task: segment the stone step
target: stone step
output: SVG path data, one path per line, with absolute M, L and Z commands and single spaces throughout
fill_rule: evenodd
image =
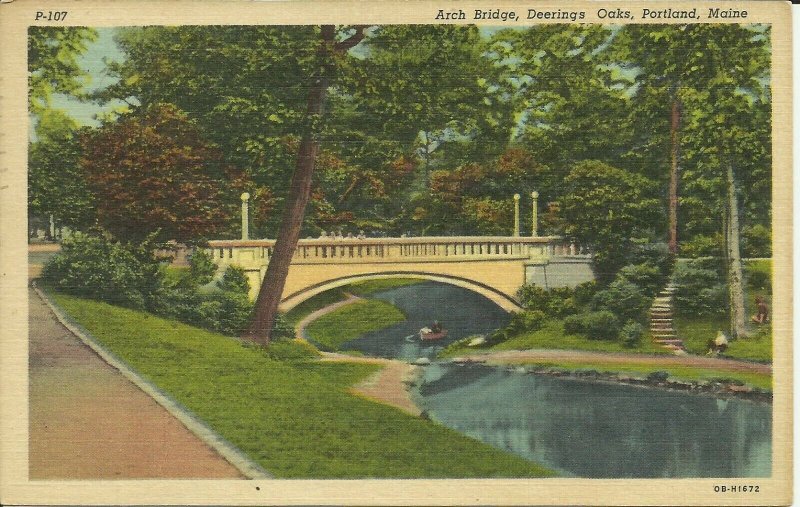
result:
M 655 332 L 651 330 L 651 336 L 652 336 L 654 340 L 667 339 L 671 340 L 676 339 L 678 339 L 677 334 L 673 332 Z
M 650 319 L 651 323 L 672 323 L 674 319 L 670 318 L 652 318 Z
M 670 320 L 650 320 L 650 327 L 658 327 L 662 328 L 667 327 L 672 328 L 672 319 L 668 319 Z
M 680 339 L 675 338 L 677 339 L 660 339 L 652 340 L 656 343 L 663 344 L 668 344 L 679 345 L 683 346 L 683 341 Z

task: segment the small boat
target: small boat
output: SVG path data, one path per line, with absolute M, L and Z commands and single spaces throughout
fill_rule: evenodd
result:
M 441 339 L 447 336 L 449 330 L 444 329 L 438 332 L 433 332 L 430 328 L 427 327 L 420 329 L 419 334 L 421 341 L 433 341 Z

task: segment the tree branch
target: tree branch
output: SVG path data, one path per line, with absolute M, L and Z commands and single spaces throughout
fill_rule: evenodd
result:
M 333 48 L 338 52 L 343 53 L 354 47 L 364 39 L 366 35 L 366 30 L 370 25 L 355 25 L 354 27 L 356 31 L 355 34 L 344 40 L 337 43 Z

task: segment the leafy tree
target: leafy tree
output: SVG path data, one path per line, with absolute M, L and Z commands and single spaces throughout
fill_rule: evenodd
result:
M 512 99 L 515 115 L 520 121 L 514 133 L 516 142 L 529 151 L 538 161 L 562 173 L 559 181 L 541 183 L 539 190 L 544 201 L 555 200 L 549 183 L 559 183 L 570 166 L 579 161 L 591 159 L 619 165 L 628 144 L 631 128 L 625 113 L 629 105 L 625 93 L 629 82 L 612 63 L 608 49 L 612 31 L 606 26 L 552 24 L 500 31 L 492 37 L 490 53 L 502 71 L 503 80 L 499 84 Z
M 97 35 L 94 29 L 83 27 L 69 27 L 29 26 L 28 48 L 29 111 L 37 115 L 46 109 L 50 108 L 52 95 L 58 93 L 81 97 L 85 94 L 83 90 L 89 79 L 88 74 L 82 70 L 78 62 L 78 57 L 87 50 L 87 43 L 95 40 Z
M 196 125 L 174 106 L 161 104 L 146 108 L 141 114 L 125 116 L 96 130 L 84 132 L 81 140 L 83 151 L 81 165 L 86 174 L 87 184 L 95 196 L 98 223 L 121 240 L 136 242 L 155 232 L 159 240 L 174 240 L 180 242 L 195 243 L 220 231 L 230 217 L 238 215 L 238 194 L 230 190 L 242 184 L 240 176 L 223 164 L 218 150 L 201 136 Z
M 84 228 L 93 222 L 93 198 L 88 189 L 79 165 L 80 149 L 78 140 L 73 132 L 77 127 L 74 121 L 61 111 L 50 109 L 42 109 L 40 119 L 36 126 L 37 141 L 29 144 L 28 199 L 28 211 L 31 218 L 47 220 L 52 216 L 57 227 L 67 226 L 76 229 Z
M 593 260 L 595 273 L 599 280 L 606 282 L 611 280 L 634 248 L 634 239 L 648 234 L 648 228 L 659 216 L 658 200 L 653 197 L 654 185 L 651 180 L 596 161 L 587 161 L 575 165 L 564 181 L 565 192 L 561 200 L 561 209 L 566 220 L 566 233 L 582 245 L 590 248 L 594 254 Z
M 769 27 L 737 25 L 701 26 L 701 32 L 706 41 L 706 47 L 691 83 L 697 92 L 697 101 L 693 106 L 691 122 L 687 127 L 687 157 L 692 160 L 693 170 L 689 175 L 696 185 L 711 189 L 715 201 L 722 210 L 731 336 L 736 337 L 746 336 L 741 249 L 742 208 L 747 199 L 742 198 L 739 189 L 746 184 L 769 178 L 770 150 L 769 35 Z M 764 202 L 763 188 L 770 188 L 762 183 L 759 190 L 751 193 L 750 199 Z

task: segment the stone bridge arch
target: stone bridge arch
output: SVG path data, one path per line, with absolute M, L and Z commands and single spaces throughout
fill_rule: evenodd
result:
M 523 310 L 517 300 L 511 296 L 486 284 L 463 277 L 423 271 L 394 271 L 392 272 L 379 272 L 363 273 L 338 277 L 313 284 L 284 296 L 280 304 L 281 311 L 288 311 L 303 302 L 323 292 L 357 282 L 369 280 L 393 278 L 412 278 L 433 281 L 461 287 L 481 295 L 485 297 L 507 312 L 517 312 Z

